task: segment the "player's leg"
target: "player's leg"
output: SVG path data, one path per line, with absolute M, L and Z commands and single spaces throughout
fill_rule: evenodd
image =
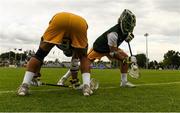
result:
M 78 78 L 79 64 L 79 59 L 73 56 L 73 57 L 71 61 L 70 71 L 71 73 L 71 78 L 70 83 L 71 81 L 72 86 L 74 89 L 78 89 L 79 85 L 80 87 L 80 82 Z
M 88 96 L 92 94 L 93 93 L 91 89 L 90 88 L 90 62 L 88 58 L 87 57 L 87 52 L 85 51 L 88 51 L 82 48 L 74 48 L 74 55 L 77 59 L 77 56 L 80 60 L 80 65 L 81 63 L 80 68 L 82 76 L 83 88 L 82 87 L 83 93 L 84 96 Z
M 78 79 L 77 74 L 78 76 L 79 65 L 79 61 L 78 59 L 73 57 L 74 60 L 70 61 L 72 62 L 72 67 L 71 65 L 70 71 L 72 75 L 72 79 L 73 81 L 71 82 L 74 82 L 74 85 L 78 85 L 73 88 L 77 89 L 81 89 L 83 88 L 81 84 L 79 87 L 79 83 L 76 82 L 80 80 L 76 80 Z M 93 50 L 92 48 L 88 53 L 87 56 L 88 54 L 87 58 L 88 57 L 90 63 L 94 61 L 95 59 L 99 59 L 100 61 L 101 57 L 105 56 L 105 54 L 98 53 L 94 51 Z M 98 89 L 99 84 L 97 80 L 93 78 L 91 78 L 90 83 L 90 89 L 93 91 Z M 84 76 L 83 79 L 86 79 L 86 76 Z
M 100 59 L 104 56 L 107 56 L 107 53 L 101 53 L 97 52 L 92 49 L 90 49 L 90 51 L 88 53 L 88 58 L 91 63 L 95 60 L 97 60 L 95 59 L 102 60 Z M 99 83 L 96 79 L 92 78 L 91 77 L 90 87 L 92 91 L 97 90 L 99 86 Z
M 65 34 L 69 29 L 69 22 L 70 14 L 68 13 L 62 12 L 64 13 L 59 13 L 53 16 L 53 17 L 49 23 L 49 25 L 44 34 L 43 35 L 42 42 L 41 40 L 40 46 L 34 57 L 31 58 L 28 64 L 26 73 L 25 74 L 24 79 L 22 84 L 27 84 L 24 86 L 29 86 L 30 82 L 37 72 L 38 73 L 41 67 L 44 57 L 48 56 L 47 55 L 54 45 L 61 43 L 63 38 Z M 18 91 L 19 92 L 21 92 L 20 87 Z M 19 95 L 23 95 L 23 92 L 22 94 L 18 93 Z
M 128 55 L 123 51 L 124 50 L 118 49 L 116 54 L 112 56 L 113 55 L 107 55 L 109 59 L 114 58 L 121 61 L 120 71 L 121 71 L 120 77 L 121 75 L 120 86 L 123 87 L 135 87 L 135 85 L 131 84 L 133 83 L 128 82 L 127 77 L 128 67 L 129 59 Z
M 123 87 L 135 87 L 135 85 L 130 82 L 128 82 L 127 75 L 128 67 L 128 63 L 122 62 L 121 63 L 120 69 L 121 71 L 121 82 L 120 86 Z
M 123 87 L 135 87 L 135 85 L 129 82 L 128 81 L 127 77 L 128 69 L 128 62 L 129 62 L 128 58 L 129 60 L 128 56 L 123 50 L 119 49 L 118 52 L 119 56 L 120 56 L 122 57 L 118 57 L 122 59 L 121 62 L 120 70 L 121 72 L 121 77 L 120 84 L 121 82 L 120 86 Z
M 54 45 L 54 44 L 47 43 L 45 42 L 41 42 L 39 48 L 36 53 L 33 57 L 31 57 L 30 61 L 28 63 L 27 67 L 27 71 L 25 73 L 23 81 L 19 88 L 17 93 L 19 94 L 17 95 L 21 95 L 23 96 L 28 94 L 28 90 L 30 85 L 33 78 L 40 69 L 44 59 L 47 55 Z
M 64 84 L 68 78 L 72 75 L 72 82 L 76 84 L 73 84 L 79 86 L 79 82 L 76 82 L 80 80 L 77 80 L 78 78 L 79 62 L 79 59 L 72 57 L 74 58 L 71 58 L 75 60 L 71 60 L 71 64 L 70 68 L 66 73 L 65 75 L 60 78 L 57 84 L 60 85 L 64 85 Z M 97 59 L 101 59 L 102 56 L 106 56 L 103 54 L 98 53 L 94 51 L 93 50 L 92 48 L 88 53 L 88 58 L 92 63 L 93 61 L 93 60 Z M 96 90 L 98 86 L 98 82 L 94 79 L 91 79 L 90 83 L 90 87 L 92 90 Z M 81 85 L 80 87 L 76 87 L 75 89 L 81 89 L 82 87 Z
M 77 58 L 72 57 L 70 69 L 64 74 L 66 75 L 63 75 L 60 79 L 57 84 L 60 85 L 64 85 L 64 83 L 68 80 L 66 79 L 70 78 L 71 75 L 72 79 L 70 81 L 73 87 L 74 88 L 78 87 L 80 84 L 78 77 L 79 65 L 79 59 Z
M 88 24 L 87 24 L 86 20 L 79 16 L 71 16 L 71 26 L 73 29 L 71 31 L 71 38 L 72 44 L 71 44 L 74 48 L 73 50 L 76 58 L 79 58 L 80 62 L 80 67 L 82 78 L 83 85 L 83 89 L 82 91 L 84 96 L 88 96 L 92 94 L 93 93 L 91 89 L 90 88 L 90 63 L 88 58 L 87 57 L 88 42 L 87 35 Z

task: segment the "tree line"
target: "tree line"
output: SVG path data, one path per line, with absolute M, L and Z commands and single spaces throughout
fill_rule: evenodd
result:
M 163 57 L 164 57 L 162 61 L 159 62 L 155 60 L 151 61 L 149 61 L 149 60 L 144 53 L 135 55 L 135 56 L 137 59 L 137 63 L 140 68 L 146 68 L 146 61 L 148 61 L 148 69 L 161 69 L 159 68 L 164 69 L 180 69 L 180 52 L 172 50 L 170 50 L 166 53 L 165 53 Z M 11 64 L 20 64 L 22 62 L 27 62 L 29 59 L 35 52 L 30 50 L 26 50 L 28 51 L 24 51 L 20 53 L 16 53 L 12 51 L 8 52 L 7 52 L 0 54 L 0 64 L 6 63 Z M 115 66 L 114 67 L 118 66 L 119 62 L 118 65 L 115 60 L 114 62 L 111 63 Z M 57 60 L 56 58 L 55 62 Z
M 155 60 L 148 62 L 148 68 L 151 69 L 161 69 L 159 68 L 164 69 L 180 69 L 180 52 L 172 50 L 169 50 L 168 52 L 164 54 L 163 59 L 163 60 L 159 62 Z M 138 66 L 141 68 L 146 68 L 146 61 L 148 60 L 145 54 L 138 54 L 136 55 Z

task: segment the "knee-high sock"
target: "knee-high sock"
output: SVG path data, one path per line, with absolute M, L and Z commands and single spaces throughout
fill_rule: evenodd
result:
M 83 81 L 83 85 L 86 84 L 90 86 L 90 73 L 83 73 L 82 76 Z
M 30 83 L 35 75 L 35 73 L 28 71 L 26 71 L 24 77 L 24 78 L 22 83 L 26 83 L 26 84 L 30 85 Z

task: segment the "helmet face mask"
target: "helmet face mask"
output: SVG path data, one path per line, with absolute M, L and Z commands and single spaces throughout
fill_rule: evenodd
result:
M 120 27 L 121 29 L 123 34 L 125 34 L 132 33 L 134 28 L 136 24 L 136 17 L 135 16 L 130 10 L 126 9 L 125 9 L 118 20 L 119 25 L 120 23 Z

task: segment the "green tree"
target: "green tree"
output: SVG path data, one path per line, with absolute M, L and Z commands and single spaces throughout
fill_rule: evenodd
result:
M 11 65 L 13 62 L 17 62 L 16 63 L 21 61 L 25 61 L 25 60 L 27 57 L 27 53 L 26 52 L 22 53 L 17 53 L 10 51 L 11 52 L 6 52 L 1 54 L 0 57 L 2 60 L 9 60 L 10 62 Z
M 180 65 L 180 53 L 173 50 L 169 50 L 168 52 L 164 54 L 164 60 L 163 61 L 164 65 L 168 68 L 176 68 L 177 69 Z
M 149 66 L 147 66 L 151 69 L 157 69 L 158 67 L 158 63 L 155 59 L 154 61 L 149 62 Z
M 165 66 L 163 62 L 164 61 L 162 61 L 158 63 L 158 68 L 162 68 L 162 70 Z
M 147 59 L 145 54 L 138 54 L 135 56 L 137 59 L 137 63 L 140 68 L 145 68 L 146 66 L 146 59 Z

